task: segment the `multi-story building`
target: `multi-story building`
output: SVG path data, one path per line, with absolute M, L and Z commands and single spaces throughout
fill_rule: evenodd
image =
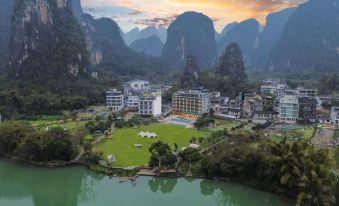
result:
M 127 109 L 136 110 L 139 108 L 139 102 L 140 98 L 142 95 L 142 94 L 134 92 L 131 92 L 126 98 L 126 106 L 129 108 Z
M 211 92 L 210 95 L 210 103 L 211 107 L 214 111 L 218 113 L 218 111 L 219 113 L 222 105 L 223 98 L 221 96 L 220 92 Z
M 185 115 L 192 116 L 196 117 L 208 112 L 209 112 L 210 108 L 210 94 L 208 91 L 200 90 L 187 90 L 185 91 L 179 91 L 175 93 L 172 97 L 172 112 L 175 114 Z
M 291 95 L 287 95 L 280 99 L 279 104 L 279 117 L 281 122 L 290 123 L 295 123 L 298 121 L 299 113 L 299 106 L 298 97 L 296 96 Z
M 269 79 L 263 81 L 261 86 L 260 89 L 260 93 L 263 94 L 271 94 L 275 95 L 277 99 L 278 99 L 282 98 L 285 94 L 285 90 L 287 87 L 288 86 L 281 81 L 282 80 L 276 79 Z
M 98 79 L 98 73 L 96 72 L 92 72 L 91 74 L 92 78 Z
M 320 107 L 323 103 L 327 103 L 326 102 L 330 104 L 334 101 L 339 101 L 339 97 L 338 95 L 336 96 L 324 95 L 326 96 L 319 96 L 317 97 L 318 103 L 318 104 Z
M 127 96 L 131 94 L 133 92 L 142 92 L 149 91 L 150 89 L 150 82 L 143 80 L 133 80 L 131 81 L 126 82 L 123 84 L 124 92 L 125 96 Z
M 297 92 L 298 97 L 311 97 L 315 98 L 317 96 L 318 92 L 318 90 L 316 89 L 310 89 L 302 87 L 298 87 L 297 90 L 298 94 Z
M 152 94 L 148 95 L 145 95 L 139 98 L 139 114 L 142 116 L 150 116 L 157 117 L 161 116 L 162 112 L 162 101 L 161 94 Z
M 277 88 L 275 87 L 277 86 L 271 85 L 261 85 L 260 88 L 260 93 L 263 94 L 275 94 Z
M 276 91 L 274 93 L 275 97 L 278 99 L 282 98 L 285 94 L 285 90 L 287 86 L 286 84 L 278 84 L 276 87 Z
M 339 124 L 339 107 L 333 107 L 331 111 L 331 118 L 332 124 L 337 125 Z
M 151 84 L 150 87 L 149 91 L 154 92 L 160 93 L 161 95 L 166 91 L 172 88 L 172 86 L 168 86 L 162 85 Z
M 307 97 L 299 97 L 298 101 L 299 107 L 299 122 L 305 124 L 312 124 L 316 123 L 317 119 L 316 111 L 317 105 L 317 101 L 315 98 Z
M 267 80 L 263 80 L 262 83 L 265 85 L 275 85 L 273 86 L 280 84 L 282 84 L 282 81 L 279 79 L 265 79 Z
M 261 96 L 257 95 L 256 96 L 249 98 L 245 98 L 243 101 L 242 105 L 243 117 L 245 117 L 247 118 L 252 116 L 254 112 L 262 112 L 263 110 L 263 101 Z
M 111 89 L 107 91 L 106 92 L 106 108 L 110 111 L 114 112 L 118 112 L 122 110 L 124 107 L 124 96 L 122 91 L 119 91 L 115 89 Z

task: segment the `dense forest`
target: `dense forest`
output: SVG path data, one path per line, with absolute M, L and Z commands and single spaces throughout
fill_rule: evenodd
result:
M 295 202 L 301 206 L 334 205 L 338 196 L 338 191 L 339 183 L 332 170 L 335 165 L 339 165 L 339 149 L 337 149 L 333 159 L 328 149 L 319 149 L 303 141 L 297 141 L 289 142 L 284 139 L 279 142 L 275 142 L 265 139 L 260 132 L 249 133 L 243 130 L 235 130 L 231 132 L 223 131 L 216 132 L 206 139 L 197 140 L 201 144 L 206 144 L 213 145 L 201 151 L 191 148 L 179 152 L 176 148 L 171 149 L 167 144 L 160 142 L 154 143 L 150 149 L 151 156 L 149 166 L 160 166 L 169 168 L 173 168 L 178 165 L 177 171 L 181 174 L 185 175 L 190 171 L 195 177 L 216 178 L 228 181 L 236 181 L 250 186 L 281 195 Z M 228 140 L 220 143 L 220 138 L 224 138 L 226 134 Z M 173 158 L 173 154 L 177 154 L 178 158 Z M 214 187 L 211 192 L 218 189 Z

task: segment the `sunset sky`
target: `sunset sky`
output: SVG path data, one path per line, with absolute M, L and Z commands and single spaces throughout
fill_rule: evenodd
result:
M 267 14 L 286 8 L 296 6 L 307 0 L 81 0 L 84 11 L 91 14 L 95 17 L 107 17 L 111 18 L 117 22 L 124 32 L 128 31 L 135 27 L 143 28 L 150 25 L 167 27 L 177 15 L 187 11 L 194 11 L 201 12 L 209 16 L 214 22 L 216 30 L 219 31 L 227 24 L 231 22 L 238 21 L 238 22 L 249 18 L 255 18 L 260 21 L 261 24 L 265 24 L 265 18 Z

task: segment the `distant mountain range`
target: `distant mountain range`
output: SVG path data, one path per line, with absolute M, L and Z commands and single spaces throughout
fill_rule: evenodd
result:
M 220 56 L 224 53 L 225 49 L 229 44 L 233 43 L 237 43 L 242 51 L 243 59 L 244 57 L 245 65 L 248 67 L 251 63 L 252 65 L 252 55 L 255 49 L 259 48 L 259 23 L 257 20 L 253 19 L 249 19 L 239 23 L 226 26 L 224 30 L 224 36 L 220 38 L 220 39 L 217 44 L 218 50 L 218 56 Z
M 177 17 L 167 30 L 163 28 L 149 27 L 141 30 L 137 28 L 123 34 L 118 24 L 109 18 L 94 19 L 91 15 L 83 13 L 79 0 L 42 0 L 38 1 L 28 0 L 17 1 L 9 0 L 0 0 L 0 68 L 8 67 L 15 75 L 37 67 L 32 59 L 37 59 L 47 62 L 58 61 L 58 52 L 51 52 L 66 49 L 67 60 L 57 66 L 61 71 L 86 72 L 90 68 L 103 68 L 114 71 L 126 72 L 131 67 L 134 74 L 140 67 L 149 70 L 161 67 L 156 65 L 161 62 L 163 70 L 170 69 L 183 69 L 187 56 L 194 56 L 200 68 L 205 69 L 214 68 L 217 64 L 217 59 L 225 52 L 225 48 L 232 43 L 237 43 L 241 50 L 247 70 L 255 70 L 279 72 L 292 71 L 339 71 L 339 0 L 310 0 L 296 8 L 292 8 L 273 13 L 267 16 L 266 25 L 262 28 L 256 19 L 251 19 L 226 25 L 220 33 L 215 32 L 212 20 L 203 14 L 195 12 L 187 12 Z M 39 78 L 50 66 L 44 64 L 43 68 L 36 69 L 37 73 L 29 74 Z
M 137 27 L 128 32 L 124 33 L 124 39 L 126 44 L 129 45 L 136 40 L 145 39 L 149 37 L 154 35 L 157 36 L 164 44 L 166 41 L 167 33 L 167 29 L 163 27 L 156 28 L 155 26 L 150 26 L 143 29 L 141 30 L 138 28 Z
M 288 8 L 290 9 L 285 9 L 281 11 L 273 13 L 267 16 L 266 21 L 266 25 L 263 31 L 263 32 L 260 33 L 259 38 L 259 43 L 258 47 L 254 52 L 254 54 L 252 54 L 252 65 L 250 65 L 250 69 L 259 70 L 265 69 L 267 66 L 268 61 L 273 48 L 276 43 L 280 37 L 285 27 L 285 25 L 290 16 L 295 10 L 295 8 Z
M 146 38 L 137 40 L 131 43 L 130 48 L 131 48 L 135 51 L 149 55 L 155 57 L 160 57 L 164 45 L 163 44 L 159 37 L 155 35 L 153 35 Z

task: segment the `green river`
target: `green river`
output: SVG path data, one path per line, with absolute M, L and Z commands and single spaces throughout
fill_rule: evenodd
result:
M 211 181 L 195 179 L 184 179 L 186 178 L 172 179 L 145 177 L 141 177 L 134 183 L 129 182 L 119 183 L 120 179 L 96 174 L 82 167 L 63 168 L 53 169 L 31 167 L 15 164 L 0 160 L 0 206 L 289 206 L 294 205 L 285 201 L 274 195 L 253 189 L 234 183 L 227 183 L 219 181 Z

